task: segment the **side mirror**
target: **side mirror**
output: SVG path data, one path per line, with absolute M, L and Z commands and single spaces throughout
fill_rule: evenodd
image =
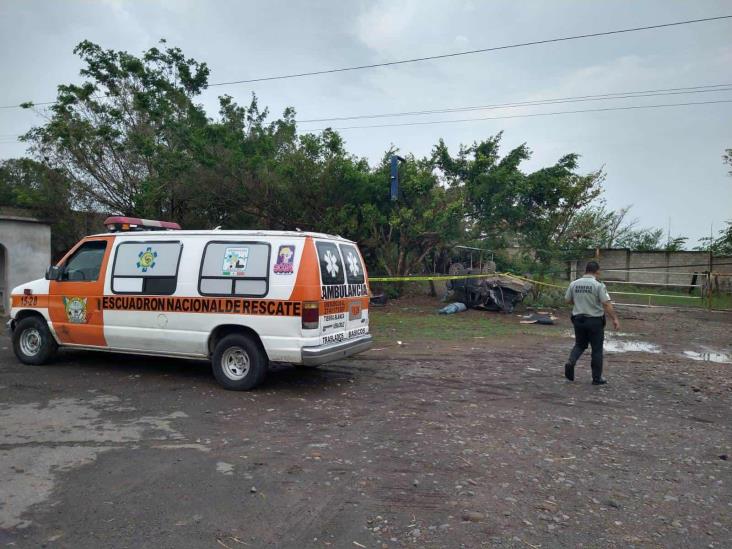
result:
M 51 266 L 46 270 L 45 277 L 46 280 L 60 280 L 62 273 L 62 268 L 54 265 L 55 266 Z

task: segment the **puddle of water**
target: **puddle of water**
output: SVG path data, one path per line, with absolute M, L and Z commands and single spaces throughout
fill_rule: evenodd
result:
M 606 330 L 606 341 L 613 338 L 622 337 L 631 337 L 636 336 L 636 334 L 623 332 L 618 332 Z M 575 338 L 574 330 L 570 329 L 561 333 L 566 337 Z
M 611 353 L 640 352 L 656 354 L 661 352 L 660 347 L 653 343 L 635 340 L 617 339 L 618 338 L 632 337 L 637 334 L 622 332 L 605 331 L 605 338 L 603 350 Z M 574 330 L 564 332 L 565 336 L 574 338 Z
M 226 475 L 233 475 L 234 470 L 234 466 L 231 464 L 224 462 L 220 461 L 216 463 L 216 468 L 219 473 Z
M 657 354 L 661 352 L 659 346 L 652 343 L 641 341 L 629 341 L 610 339 L 605 341 L 603 349 L 608 352 L 614 353 L 633 352 L 641 352 Z
M 684 351 L 683 355 L 694 360 L 719 363 L 732 364 L 732 354 L 710 351 L 697 352 L 691 351 Z

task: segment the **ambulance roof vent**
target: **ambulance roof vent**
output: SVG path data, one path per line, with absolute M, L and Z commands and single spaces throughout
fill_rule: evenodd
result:
M 181 230 L 180 224 L 172 222 L 120 216 L 112 216 L 107 218 L 104 222 L 105 227 L 111 232 L 149 231 L 174 230 Z

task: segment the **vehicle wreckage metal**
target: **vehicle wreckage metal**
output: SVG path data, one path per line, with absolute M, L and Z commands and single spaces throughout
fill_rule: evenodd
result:
M 514 311 L 516 305 L 521 302 L 533 287 L 531 283 L 505 275 L 495 274 L 488 274 L 484 277 L 477 278 L 458 278 L 447 281 L 447 300 L 463 303 L 469 308 L 510 313 Z M 481 274 L 480 270 L 468 269 L 462 274 L 468 275 Z

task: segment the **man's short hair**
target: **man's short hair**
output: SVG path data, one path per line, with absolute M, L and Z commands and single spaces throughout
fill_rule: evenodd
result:
M 592 274 L 597 272 L 600 270 L 600 266 L 598 262 L 593 260 L 594 261 L 590 261 L 586 264 L 586 268 L 584 272 Z

